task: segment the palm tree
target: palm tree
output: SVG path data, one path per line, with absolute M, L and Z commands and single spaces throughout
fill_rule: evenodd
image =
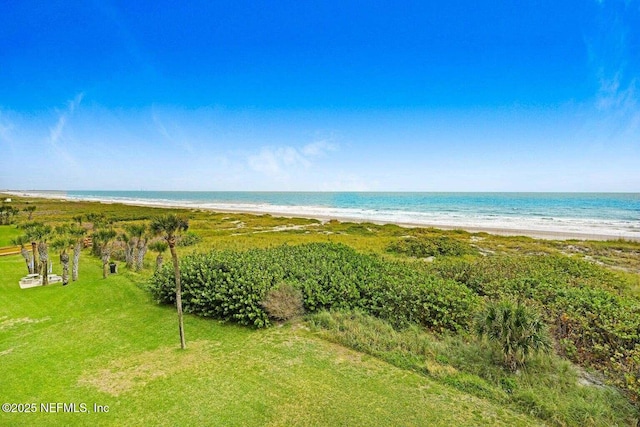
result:
M 123 242 L 125 246 L 124 251 L 125 257 L 125 261 L 127 268 L 132 269 L 133 265 L 134 254 L 135 242 L 133 238 L 127 233 L 122 233 L 118 236 L 118 240 Z
M 40 265 L 39 272 L 42 277 L 42 282 L 43 286 L 48 285 L 48 241 L 52 234 L 52 230 L 51 226 L 39 224 L 37 226 L 33 227 L 28 230 L 31 234 L 31 239 L 37 241 L 38 257 L 39 257 Z
M 87 229 L 75 224 L 73 224 L 68 226 L 68 234 L 74 239 L 73 250 L 72 276 L 72 280 L 75 281 L 78 279 L 79 261 L 81 251 L 84 245 L 84 238 L 87 233 Z
M 131 266 L 127 262 L 127 266 L 135 268 L 136 272 L 142 270 L 144 258 L 147 248 L 147 240 L 146 236 L 147 226 L 144 224 L 130 224 L 125 227 L 129 235 L 129 239 L 128 248 L 131 247 Z
M 153 251 L 158 253 L 157 257 L 156 258 L 156 270 L 160 269 L 163 263 L 163 253 L 168 249 L 168 245 L 166 241 L 164 241 L 158 240 L 153 242 L 149 245 L 149 249 Z
M 73 247 L 76 242 L 76 239 L 68 234 L 67 235 L 63 235 L 57 238 L 52 244 L 52 248 L 60 251 L 60 261 L 63 269 L 62 272 L 62 276 L 63 286 L 66 286 L 68 284 L 69 272 L 69 255 L 67 254 L 67 250 L 72 247 Z
M 86 215 L 86 220 L 90 223 L 90 227 L 93 231 L 94 237 L 100 228 L 106 225 L 109 225 L 105 214 L 101 213 L 90 213 Z M 92 243 L 91 253 L 95 256 L 101 256 L 100 249 L 99 241 L 97 239 L 93 238 Z
M 102 229 L 94 233 L 94 241 L 99 245 L 100 251 L 100 256 L 102 260 L 103 266 L 103 278 L 107 279 L 108 273 L 108 266 L 110 259 L 111 251 L 111 247 L 110 243 L 116 236 L 116 232 L 112 229 Z
M 16 246 L 20 246 L 20 251 L 21 255 L 25 260 L 28 270 L 28 274 L 33 274 L 34 265 L 33 264 L 33 258 L 31 254 L 26 250 L 25 245 L 29 243 L 30 240 L 24 235 L 16 238 L 12 239 L 11 243 Z
M 147 251 L 147 242 L 148 240 L 146 234 L 147 228 L 145 224 L 142 224 L 137 227 L 136 231 L 137 243 L 137 251 L 135 263 L 135 267 L 136 271 L 140 271 L 143 269 L 144 257 Z
M 36 206 L 34 205 L 29 205 L 23 209 L 23 211 L 28 213 L 28 221 L 31 221 L 33 216 L 34 211 L 36 210 Z
M 25 230 L 25 238 L 31 241 L 33 265 L 32 268 L 33 273 L 39 273 L 40 271 L 39 265 L 35 262 L 38 257 L 37 246 L 37 237 L 35 231 L 37 228 L 43 225 L 42 223 L 35 222 L 26 223 L 20 226 Z
M 180 217 L 175 214 L 166 214 L 152 219 L 150 226 L 152 234 L 157 235 L 161 235 L 168 245 L 172 257 L 176 287 L 176 304 L 178 316 L 180 339 L 182 349 L 186 348 L 184 333 L 182 305 L 181 292 L 180 271 L 178 258 L 175 247 L 176 245 L 176 235 L 188 229 L 188 219 Z
M 13 216 L 17 215 L 20 211 L 18 209 L 6 204 L 4 201 L 0 207 L 0 225 L 7 225 L 12 223 Z
M 498 302 L 491 302 L 476 318 L 475 324 L 476 334 L 480 337 L 485 337 L 500 348 L 505 366 L 513 371 L 525 364 L 530 354 L 549 351 L 551 347 L 551 340 L 546 326 L 537 312 L 525 305 L 508 300 L 503 300 Z

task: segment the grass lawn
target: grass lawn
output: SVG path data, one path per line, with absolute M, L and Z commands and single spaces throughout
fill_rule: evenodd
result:
M 62 288 L 60 284 L 24 290 L 18 288 L 18 280 L 26 271 L 21 256 L 0 257 L 0 350 L 2 403 L 36 404 L 36 413 L 0 413 L 0 425 L 306 425 L 446 425 L 538 425 L 538 421 L 485 400 L 474 397 L 415 373 L 395 367 L 380 360 L 325 341 L 300 324 L 258 331 L 191 316 L 184 318 L 188 349 L 180 351 L 176 315 L 172 309 L 155 305 L 135 277 L 125 272 L 102 280 L 100 261 L 83 252 L 79 281 Z M 86 405 L 87 413 L 70 413 L 58 406 L 58 413 L 44 413 L 40 404 L 75 403 L 78 411 Z M 94 404 L 109 408 L 107 413 L 94 413 Z
M 11 242 L 12 239 L 16 238 L 22 234 L 22 230 L 18 229 L 14 224 L 9 226 L 0 226 L 0 247 L 13 246 Z

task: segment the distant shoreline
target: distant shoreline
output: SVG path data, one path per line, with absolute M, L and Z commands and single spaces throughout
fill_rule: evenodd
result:
M 314 214 L 302 210 L 298 212 L 294 209 L 286 211 L 279 210 L 275 207 L 271 208 L 247 208 L 235 207 L 231 208 L 206 206 L 206 204 L 198 204 L 149 200 L 103 200 L 93 197 L 80 198 L 67 196 L 66 192 L 24 191 L 7 190 L 0 193 L 6 196 L 54 199 L 72 201 L 83 201 L 107 204 L 117 204 L 157 208 L 194 209 L 216 212 L 261 215 L 267 214 L 289 218 L 295 217 L 313 219 L 324 221 L 336 220 L 341 222 L 362 223 L 371 223 L 380 225 L 391 224 L 409 228 L 433 228 L 447 230 L 463 230 L 473 233 L 485 233 L 506 236 L 524 236 L 538 239 L 553 240 L 592 240 L 601 241 L 622 239 L 632 241 L 640 241 L 640 236 L 599 233 L 519 228 L 510 228 L 475 226 L 467 224 L 456 224 L 398 221 L 363 218 L 355 216 Z

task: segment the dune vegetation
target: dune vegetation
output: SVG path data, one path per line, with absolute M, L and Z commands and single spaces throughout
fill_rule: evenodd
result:
M 18 252 L 0 257 L 0 346 L 2 403 L 14 404 L 0 415 L 0 425 L 456 425 L 633 425 L 637 422 L 640 387 L 640 243 L 624 241 L 596 242 L 541 240 L 467 232 L 294 218 L 13 197 L 12 223 L 0 226 L 0 247 L 9 247 L 26 233 L 46 251 L 54 274 L 62 274 L 64 258 L 72 265 L 77 241 L 82 242 L 75 279 L 70 273 L 66 287 L 59 283 L 21 290 L 17 282 L 28 273 L 27 258 Z M 179 263 L 186 349 L 181 346 L 175 303 L 175 278 L 166 238 L 151 226 L 165 213 L 175 213 L 189 224 L 176 232 L 174 247 Z

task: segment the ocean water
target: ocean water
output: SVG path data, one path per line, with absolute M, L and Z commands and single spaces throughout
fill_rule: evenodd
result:
M 620 238 L 640 240 L 640 193 L 452 193 L 296 192 L 200 192 L 178 191 L 86 191 L 44 192 L 40 191 L 29 194 L 50 197 L 159 206 L 170 206 L 244 212 L 267 213 L 291 216 L 406 224 L 475 230 L 482 229 L 541 236 L 563 235 L 588 238 Z
M 68 191 L 59 195 L 72 199 L 94 200 L 155 205 L 163 205 L 236 211 L 371 221 L 473 229 L 518 230 L 546 233 L 564 233 L 577 235 L 640 239 L 640 193 L 462 193 L 368 192 L 182 192 L 160 191 Z

